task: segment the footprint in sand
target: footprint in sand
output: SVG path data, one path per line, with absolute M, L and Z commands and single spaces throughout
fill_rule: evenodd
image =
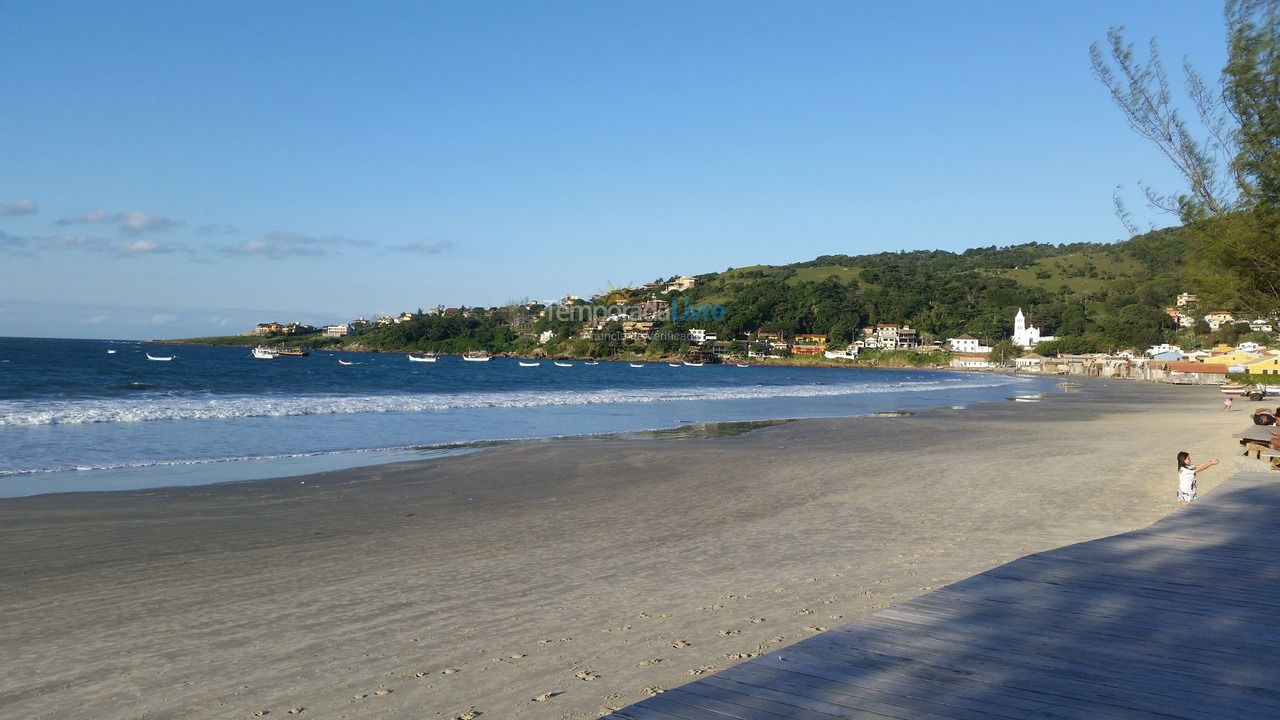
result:
M 650 696 L 654 696 L 665 692 L 664 688 L 655 685 L 646 687 L 642 692 Z
M 723 629 L 719 630 L 717 634 L 721 637 L 725 637 L 739 635 L 741 631 L 734 629 Z
M 677 649 L 690 647 L 692 644 L 684 640 L 677 640 L 670 643 L 669 647 Z
M 655 658 L 651 659 L 645 660 L 637 664 L 636 667 L 645 667 L 660 664 L 664 660 L 661 658 Z
M 817 626 L 807 626 L 806 629 L 807 631 L 815 633 L 825 632 L 828 628 Z
M 741 660 L 750 659 L 758 656 L 760 654 L 751 652 L 747 653 L 738 652 L 736 653 L 727 653 L 723 656 L 728 659 L 735 660 Z
M 648 613 L 642 612 L 637 615 L 638 620 L 639 619 L 647 619 L 651 617 Z
M 382 688 L 377 690 L 373 694 L 376 696 L 385 696 L 391 694 L 393 691 L 387 688 Z
M 516 653 L 509 655 L 509 660 L 518 660 L 523 659 L 527 655 L 518 653 Z
M 473 720 L 483 714 L 482 712 L 473 709 L 454 716 L 451 720 Z
M 814 611 L 807 608 L 803 608 L 798 610 L 794 613 L 798 616 L 802 616 L 813 615 Z
M 457 673 L 461 671 L 460 669 L 456 668 L 447 668 L 440 671 L 440 674 L 445 675 L 449 675 Z
M 559 692 L 548 692 L 536 697 L 531 699 L 532 702 L 545 702 L 563 693 Z
M 590 670 L 582 670 L 575 673 L 575 678 L 584 681 L 589 681 L 600 678 L 600 675 Z
M 699 608 L 701 610 L 707 610 L 709 611 L 723 609 L 724 605 L 717 603 L 712 605 Z
M 304 707 L 296 707 L 288 710 L 287 714 L 293 715 L 297 715 L 303 713 L 305 709 Z
M 714 665 L 704 665 L 699 667 L 688 670 L 688 674 L 692 676 L 700 676 L 709 673 L 714 672 L 716 669 Z
M 748 617 L 747 620 L 752 624 L 760 624 L 765 622 L 767 618 L 761 617 Z
M 828 598 L 821 601 L 824 604 L 829 604 L 827 605 L 834 604 L 840 602 L 840 598 L 837 596 L 832 596 Z
M 255 717 L 262 717 L 270 714 L 270 710 L 262 710 L 254 711 L 252 715 Z

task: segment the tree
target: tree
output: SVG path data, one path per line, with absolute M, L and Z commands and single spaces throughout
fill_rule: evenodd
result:
M 1090 50 L 1095 76 L 1105 85 L 1132 128 L 1156 147 L 1182 175 L 1187 184 L 1187 192 L 1164 195 L 1143 187 L 1151 206 L 1175 214 L 1192 229 L 1189 248 L 1214 268 L 1207 272 L 1201 267 L 1190 279 L 1227 281 L 1238 290 L 1238 303 L 1265 313 L 1280 307 L 1280 255 L 1274 251 L 1280 234 L 1280 0 L 1228 0 L 1225 10 L 1229 59 L 1213 89 L 1189 63 L 1184 61 L 1187 94 L 1198 121 L 1197 130 L 1179 114 L 1156 43 L 1151 41 L 1149 60 L 1142 62 L 1124 40 L 1122 28 L 1112 28 L 1107 34 L 1108 57 L 1097 43 Z M 1117 212 L 1130 230 L 1135 231 L 1120 200 L 1116 197 Z

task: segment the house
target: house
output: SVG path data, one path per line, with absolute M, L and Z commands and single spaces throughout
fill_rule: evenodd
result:
M 699 346 L 709 341 L 714 341 L 718 339 L 716 333 L 708 333 L 705 329 L 699 328 L 691 328 L 688 333 L 690 342 Z
M 539 334 L 538 339 L 539 344 L 544 344 L 551 340 L 555 336 L 555 332 L 549 329 L 543 331 Z
M 398 324 L 407 322 L 411 321 L 414 317 L 413 313 L 407 312 L 403 312 L 394 319 L 394 322 Z M 435 314 L 430 311 L 426 314 Z
M 1153 361 L 1169 362 L 1170 361 L 1183 361 L 1183 355 L 1180 350 L 1171 350 L 1151 355 L 1150 359 Z
M 1235 349 L 1240 352 L 1257 353 L 1264 348 L 1259 343 L 1250 341 L 1238 343 Z
M 267 335 L 278 334 L 284 331 L 284 326 L 277 322 L 272 322 L 268 323 L 261 323 L 256 326 L 255 334 L 260 335 Z
M 1014 361 L 1015 368 L 1020 371 L 1029 372 L 1042 372 L 1046 357 L 1033 353 L 1027 356 L 1016 358 Z
M 1205 350 L 1197 350 L 1185 353 L 1184 354 L 1184 359 L 1189 361 L 1200 362 L 1205 362 L 1208 358 L 1212 357 L 1213 353 Z
M 393 324 L 395 321 L 392 317 L 388 316 L 379 316 L 375 317 L 374 324 L 377 326 L 385 326 Z
M 831 359 L 856 360 L 859 350 L 857 346 L 851 344 L 843 350 L 828 350 L 824 351 L 824 358 Z
M 905 325 L 899 329 L 897 346 L 900 348 L 909 349 L 918 348 L 921 343 L 917 331 Z
M 689 276 L 680 276 L 671 281 L 666 284 L 665 288 L 667 292 L 678 291 L 682 292 L 695 286 L 696 282 L 696 278 Z
M 796 334 L 793 338 L 792 349 L 792 353 L 798 355 L 820 355 L 824 353 L 826 349 L 827 336 L 824 334 Z
M 990 353 L 991 347 L 982 345 L 979 339 L 967 334 L 964 334 L 957 337 L 947 339 L 947 346 L 949 350 L 956 353 L 975 354 Z
M 1229 353 L 1214 356 L 1210 359 L 1213 364 L 1228 366 L 1243 366 L 1248 365 L 1262 359 L 1261 355 L 1255 353 L 1239 351 L 1234 351 Z
M 729 357 L 731 355 L 732 343 L 728 341 L 719 340 L 711 343 L 711 353 L 715 356 L 722 359 Z
M 1172 352 L 1177 352 L 1181 355 L 1181 347 L 1179 346 L 1167 343 L 1163 343 L 1158 345 L 1154 345 L 1147 349 L 1146 354 L 1153 357 L 1162 354 Z
M 1214 311 L 1204 316 L 1205 322 L 1209 325 L 1210 329 L 1215 331 L 1224 325 L 1234 323 L 1235 319 L 1232 313 L 1224 311 Z
M 1184 292 L 1176 295 L 1176 303 L 1178 307 L 1182 307 L 1196 303 L 1198 299 L 1196 294 Z
M 1264 318 L 1259 318 L 1249 322 L 1251 331 L 1256 332 L 1274 332 L 1274 327 L 1271 321 Z
M 640 304 L 641 317 L 647 319 L 668 317 L 670 302 L 658 299 L 650 299 Z
M 338 325 L 333 325 L 325 326 L 323 330 L 325 337 L 341 337 L 353 334 L 353 330 L 351 326 L 347 324 L 340 324 Z
M 1225 381 L 1228 370 L 1226 365 L 1189 362 L 1167 362 L 1165 363 L 1153 363 L 1151 379 L 1178 384 L 1220 384 Z
M 1267 375 L 1280 375 L 1280 355 L 1275 355 L 1245 366 L 1245 371 L 1250 374 Z
M 623 336 L 625 340 L 648 342 L 651 338 L 652 330 L 654 323 L 650 321 L 623 321 L 622 326 Z
M 989 358 L 989 354 L 981 353 L 976 353 L 972 354 L 960 354 L 954 355 L 949 366 L 959 368 L 989 368 L 993 366 Z

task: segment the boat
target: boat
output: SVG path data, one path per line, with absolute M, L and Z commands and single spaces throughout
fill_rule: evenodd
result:
M 677 363 L 668 363 L 668 366 L 671 367 L 681 367 L 681 365 Z
M 703 366 L 704 362 L 699 362 L 693 363 L 695 362 L 684 361 L 682 365 L 694 367 L 699 367 Z
M 462 359 L 465 361 L 478 362 L 485 362 L 489 361 L 493 358 L 489 353 L 482 351 L 472 351 L 465 354 Z
M 633 368 L 643 368 L 645 364 L 641 363 L 629 363 L 629 366 Z
M 108 354 L 116 354 L 118 350 L 112 349 L 107 349 L 106 352 Z
M 277 352 L 279 357 L 307 357 L 310 352 L 297 348 L 280 348 Z
M 344 366 L 351 366 L 355 364 L 354 362 L 350 362 L 339 359 L 338 361 L 339 365 Z
M 411 354 L 407 355 L 409 361 L 414 362 L 437 362 L 437 357 L 435 354 L 429 353 L 428 354 L 418 355 Z
M 1220 387 L 1221 393 L 1228 395 L 1234 395 L 1236 396 L 1241 395 L 1246 391 L 1247 386 L 1240 384 L 1225 384 Z
M 586 365 L 599 365 L 599 361 L 587 361 L 583 363 Z
M 734 364 L 738 367 L 743 368 L 749 367 L 749 365 L 747 364 L 742 364 L 738 363 L 740 364 Z
M 274 359 L 278 357 L 279 353 L 277 350 L 260 346 L 252 349 L 252 357 L 256 359 Z
M 554 364 L 559 367 L 572 367 L 573 364 L 559 361 L 555 361 Z
M 536 367 L 540 366 L 540 362 L 531 362 L 519 361 L 518 363 L 520 367 Z
M 147 359 L 153 361 L 165 361 L 163 362 L 172 361 L 176 356 L 159 357 L 153 356 L 146 352 Z

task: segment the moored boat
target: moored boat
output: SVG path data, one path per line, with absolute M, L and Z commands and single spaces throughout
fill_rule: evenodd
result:
M 279 353 L 277 350 L 260 346 L 252 349 L 252 357 L 256 359 L 274 359 L 278 357 Z
M 118 350 L 112 349 L 107 349 L 106 352 L 108 354 L 116 354 Z
M 1229 395 L 1241 395 L 1246 391 L 1247 386 L 1240 384 L 1225 384 L 1220 387 L 1221 393 Z
M 704 362 L 694 362 L 684 361 L 682 365 L 693 367 L 699 367 L 703 366 Z
M 166 362 L 171 361 L 177 356 L 163 356 L 161 357 L 153 356 L 146 352 L 147 359 L 153 361 L 161 361 Z
M 411 354 L 407 355 L 409 361 L 414 362 L 437 362 L 437 356 L 433 353 L 427 353 L 422 355 L 417 355 Z
M 482 351 L 472 351 L 465 354 L 462 359 L 465 361 L 476 362 L 485 362 L 489 361 L 493 358 L 489 353 Z
M 355 364 L 354 362 L 350 362 L 339 359 L 338 361 L 339 365 L 344 366 L 351 366 Z
M 519 361 L 518 363 L 520 367 L 536 367 L 540 366 L 540 362 L 531 362 Z
M 599 361 L 587 361 L 583 363 L 586 365 L 599 365 Z
M 554 364 L 559 367 L 572 367 L 572 363 L 563 362 L 559 361 L 554 361 Z
M 680 367 L 682 366 L 678 363 L 668 363 L 668 366 L 671 367 Z
M 645 364 L 641 363 L 629 363 L 629 366 L 633 368 L 643 368 Z
M 280 348 L 277 352 L 279 357 L 307 357 L 310 353 L 299 348 Z

